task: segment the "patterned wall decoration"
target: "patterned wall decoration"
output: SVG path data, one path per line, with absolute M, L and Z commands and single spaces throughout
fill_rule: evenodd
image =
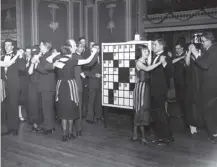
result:
M 15 3 L 15 7 L 13 7 L 1 10 L 1 41 L 3 42 L 5 39 L 10 38 L 16 41 L 17 41 L 17 33 L 16 16 L 16 5 Z
M 59 48 L 62 44 L 68 37 L 68 23 L 67 6 L 68 6 L 67 2 L 58 2 L 40 1 L 39 4 L 38 9 L 38 13 L 39 41 L 47 39 L 45 40 L 47 40 L 51 41 L 54 48 Z
M 118 42 L 125 41 L 126 25 L 126 4 L 125 0 L 112 0 L 108 1 L 100 1 L 97 3 L 98 11 L 98 26 L 99 38 L 99 42 Z

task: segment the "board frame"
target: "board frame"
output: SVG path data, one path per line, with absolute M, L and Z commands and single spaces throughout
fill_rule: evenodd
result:
M 152 41 L 128 41 L 130 42 L 110 43 L 101 43 L 101 60 L 102 64 L 101 73 L 101 101 L 103 107 L 108 107 L 119 108 L 132 110 L 134 108 L 131 106 L 123 106 L 112 104 L 108 104 L 104 103 L 104 98 L 103 100 L 104 93 L 103 95 L 104 89 L 103 90 L 104 82 L 104 60 L 103 49 L 105 45 L 108 46 L 108 45 L 112 46 L 117 45 L 125 45 L 129 44 L 127 45 L 134 44 L 132 45 L 141 44 L 147 44 L 149 49 L 150 49 L 150 55 L 148 60 L 148 64 L 151 64 L 152 56 L 152 48 L 151 44 L 152 46 Z

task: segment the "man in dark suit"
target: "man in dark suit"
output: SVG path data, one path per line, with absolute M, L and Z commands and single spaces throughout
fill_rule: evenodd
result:
M 56 84 L 55 75 L 53 67 L 53 64 L 48 62 L 49 61 L 45 60 L 51 56 L 51 43 L 46 41 L 42 41 L 40 44 L 41 58 L 40 56 L 39 60 L 32 58 L 32 64 L 38 63 L 38 64 L 35 69 L 39 74 L 39 78 L 38 89 L 41 107 L 43 114 L 44 118 L 43 127 L 41 132 L 44 134 L 48 134 L 53 132 L 54 130 L 54 97 Z
M 205 55 L 201 56 L 200 57 L 200 52 L 198 51 L 194 45 L 190 45 L 189 48 L 190 52 L 195 56 L 197 65 L 204 70 L 204 80 L 202 88 L 203 90 L 204 114 L 204 118 L 206 129 L 212 141 L 212 142 L 216 143 L 217 141 L 217 110 L 216 112 L 217 104 L 217 45 L 213 43 L 214 39 L 214 35 L 210 32 L 206 32 L 208 33 L 203 33 L 201 39 L 203 47 L 205 50 L 203 54 Z
M 150 72 L 151 76 L 150 91 L 151 89 L 151 115 L 154 122 L 154 129 L 158 139 L 156 142 L 160 145 L 164 145 L 173 142 L 173 139 L 171 131 L 169 125 L 168 116 L 165 110 L 165 105 L 166 97 L 168 89 L 167 81 L 172 75 L 172 62 L 170 58 L 164 51 L 165 43 L 164 39 L 159 38 L 154 41 L 153 46 L 153 51 L 155 56 L 152 57 L 152 64 L 154 64 L 158 62 L 162 59 L 163 63 L 162 62 L 162 66 L 159 66 L 155 69 Z
M 82 97 L 83 95 L 82 104 L 83 104 L 82 111 L 82 117 L 86 117 L 88 104 L 88 77 L 84 78 L 82 78 L 83 89 L 83 93 Z M 82 53 L 82 57 L 85 59 L 89 57 L 91 53 L 91 48 L 88 48 L 86 42 L 86 38 L 84 37 L 80 37 L 78 41 L 78 44 L 82 44 L 80 45 L 84 48 Z M 85 65 L 86 66 L 82 66 L 82 68 L 81 68 L 83 72 L 88 72 L 90 69 L 90 67 Z
M 19 101 L 20 85 L 20 81 L 19 72 L 21 71 L 25 71 L 25 61 L 23 61 L 23 59 L 18 58 L 15 63 L 10 66 L 6 68 L 2 68 L 1 70 L 2 74 L 2 80 L 5 82 L 6 86 L 5 90 L 6 92 L 5 107 L 7 114 L 7 126 L 8 130 L 7 132 L 2 134 L 3 135 L 13 134 L 14 135 L 18 135 L 19 123 L 19 118 L 18 113 L 19 113 L 18 109 Z M 2 58 L 3 61 L 9 61 L 15 56 L 14 47 L 14 41 L 10 39 L 7 39 L 4 44 L 5 49 L 6 53 Z M 17 55 L 18 54 L 23 55 L 23 52 L 18 51 Z
M 185 117 L 185 97 L 185 89 L 186 84 L 185 79 L 185 62 L 186 52 L 184 48 L 184 43 L 178 42 L 177 42 L 175 46 L 176 54 L 174 57 L 173 61 L 172 61 L 174 65 L 174 73 L 173 75 L 175 87 L 176 97 L 177 102 L 180 108 L 182 114 L 184 118 L 185 124 L 186 126 L 187 124 Z
M 89 71 L 85 73 L 89 78 L 89 83 L 88 81 L 89 89 L 89 94 L 88 105 L 88 109 L 86 121 L 89 123 L 93 124 L 100 121 L 102 119 L 102 115 L 101 96 L 101 70 L 100 57 L 98 56 L 100 51 L 100 48 L 98 44 L 94 44 L 93 47 L 94 47 L 98 50 L 98 54 L 95 58 L 94 64 L 91 66 L 90 71 Z

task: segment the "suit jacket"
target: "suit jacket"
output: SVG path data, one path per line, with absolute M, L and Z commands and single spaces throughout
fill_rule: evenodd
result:
M 40 62 L 37 66 L 35 70 L 39 73 L 38 90 L 39 92 L 48 91 L 55 91 L 56 83 L 55 73 L 53 68 L 53 64 L 52 63 L 48 63 L 46 60 L 51 54 L 51 52 L 47 52 L 42 56 L 40 58 Z
M 91 52 L 89 48 L 85 47 L 85 51 L 82 53 L 82 57 L 85 59 L 89 57 L 91 54 Z M 85 66 L 87 65 L 83 66 L 82 65 L 81 70 L 84 72 L 88 72 L 90 70 L 90 66 Z M 82 78 L 83 86 L 84 86 L 88 84 L 88 78 Z
M 150 72 L 150 80 L 151 96 L 153 96 L 166 95 L 166 94 L 168 90 L 168 81 L 172 76 L 172 62 L 170 57 L 164 52 L 162 53 L 161 53 L 156 62 L 156 63 L 159 62 L 161 56 L 166 56 L 166 59 L 167 63 L 166 67 L 164 67 L 161 65 L 160 65 L 156 68 Z M 154 59 L 155 59 L 155 57 L 151 58 Z M 153 64 L 153 59 L 152 62 Z
M 20 75 L 19 75 L 21 71 L 25 71 L 26 67 L 25 62 L 25 60 L 21 59 L 18 58 L 15 63 L 11 65 L 11 66 L 7 68 L 7 72 L 5 74 L 5 68 L 3 67 L 2 66 L 1 71 L 2 75 L 1 76 L 3 80 L 4 80 L 6 84 L 6 88 L 11 89 L 20 89 Z M 1 57 L 3 61 L 6 55 L 5 55 Z M 14 55 L 13 53 L 9 56 L 11 56 L 11 58 L 15 56 Z
M 203 90 L 209 93 L 217 93 L 217 44 L 213 44 L 209 49 L 205 51 L 203 55 L 195 61 L 198 65 L 200 68 L 204 69 L 204 77 Z
M 89 70 L 84 72 L 87 77 L 88 75 L 89 80 L 88 81 L 88 85 L 89 89 L 100 89 L 101 91 L 101 78 L 94 77 L 96 76 L 94 75 L 98 73 L 101 74 L 101 64 L 99 64 L 97 60 L 98 60 L 99 54 L 97 53 L 94 57 L 92 61 L 87 65 L 84 66 L 89 66 Z
M 180 60 L 181 61 L 175 63 L 173 67 L 174 67 L 174 78 L 177 83 L 181 84 L 185 84 L 185 60 L 184 59 Z M 180 57 L 181 57 L 185 55 L 187 53 L 185 52 L 183 53 L 179 56 Z M 178 58 L 178 57 L 174 57 L 177 58 Z

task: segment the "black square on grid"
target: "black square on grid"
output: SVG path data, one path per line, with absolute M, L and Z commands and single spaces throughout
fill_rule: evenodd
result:
M 113 53 L 103 53 L 103 59 L 106 60 L 113 60 Z
M 114 68 L 118 68 L 119 64 L 119 61 L 117 60 L 113 60 L 113 66 Z
M 125 82 L 129 82 L 129 68 L 120 68 L 118 69 L 119 71 L 119 82 L 124 83 Z
M 113 85 L 113 89 L 115 90 L 119 90 L 119 83 L 118 82 L 114 82 Z
M 130 60 L 130 68 L 135 68 L 136 66 L 135 60 Z
M 109 96 L 108 95 L 109 99 L 109 104 L 113 104 L 114 100 L 114 95 L 113 90 L 109 90 L 108 94 Z
M 129 88 L 130 91 L 133 91 L 135 87 L 135 83 L 130 83 Z

